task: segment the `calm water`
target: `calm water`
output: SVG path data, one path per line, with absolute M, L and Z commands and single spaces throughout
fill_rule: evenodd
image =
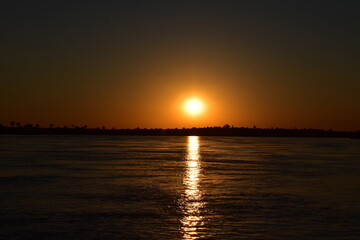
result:
M 155 137 L 93 136 L 0 136 L 0 239 L 262 239 L 360 239 L 360 141 L 348 139 L 259 138 L 215 137 Z

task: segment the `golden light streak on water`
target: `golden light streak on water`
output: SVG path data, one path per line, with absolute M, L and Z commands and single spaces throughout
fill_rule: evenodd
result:
M 183 214 L 183 218 L 181 219 L 183 235 L 183 239 L 189 240 L 201 238 L 204 227 L 205 222 L 202 216 L 202 212 L 204 211 L 205 203 L 203 199 L 203 193 L 199 184 L 201 176 L 200 154 L 199 143 L 199 136 L 188 136 L 188 143 L 186 159 L 186 173 L 185 171 L 183 182 L 185 186 L 185 192 L 181 203 L 182 207 Z

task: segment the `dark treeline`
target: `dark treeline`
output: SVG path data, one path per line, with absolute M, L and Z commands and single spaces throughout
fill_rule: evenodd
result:
M 321 129 L 295 129 L 273 128 L 256 128 L 255 126 L 251 128 L 245 127 L 234 127 L 227 124 L 222 127 L 187 128 L 177 129 L 178 128 L 170 129 L 163 129 L 159 128 L 153 129 L 142 128 L 128 129 L 106 129 L 105 127 L 97 128 L 87 128 L 86 124 L 84 127 L 72 126 L 71 128 L 65 127 L 53 127 L 52 123 L 48 128 L 42 128 L 37 124 L 35 125 L 29 124 L 22 126 L 19 124 L 13 124 L 10 126 L 5 126 L 0 124 L 0 134 L 6 134 L 13 135 L 11 134 L 27 135 L 144 135 L 155 136 L 159 135 L 168 136 L 187 136 L 191 135 L 206 136 L 242 136 L 265 137 L 325 137 L 348 138 L 355 138 L 360 139 L 360 131 L 355 132 L 347 131 L 319 130 Z

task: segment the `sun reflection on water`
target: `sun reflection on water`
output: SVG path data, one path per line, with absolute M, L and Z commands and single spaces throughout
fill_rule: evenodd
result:
M 204 227 L 205 222 L 202 213 L 204 211 L 205 203 L 203 199 L 203 193 L 199 185 L 201 173 L 199 143 L 199 136 L 188 136 L 188 143 L 186 159 L 186 170 L 183 181 L 185 186 L 185 192 L 181 204 L 182 206 L 183 218 L 181 219 L 183 235 L 183 239 L 196 239 L 201 238 Z

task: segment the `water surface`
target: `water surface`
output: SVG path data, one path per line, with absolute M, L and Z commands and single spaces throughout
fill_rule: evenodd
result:
M 96 136 L 0 136 L 0 239 L 7 239 L 351 239 L 360 239 L 360 141 L 348 139 L 262 138 L 218 137 L 186 137 Z

